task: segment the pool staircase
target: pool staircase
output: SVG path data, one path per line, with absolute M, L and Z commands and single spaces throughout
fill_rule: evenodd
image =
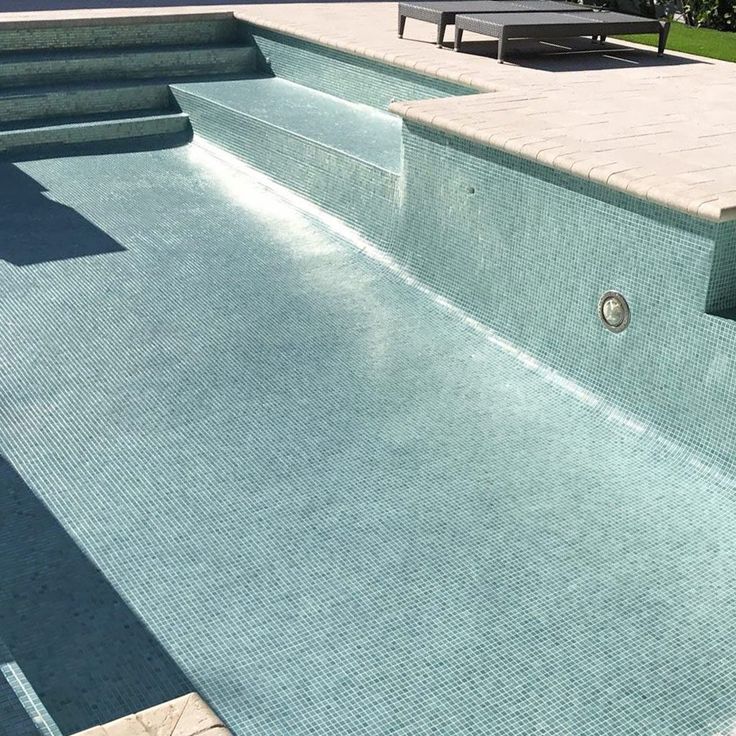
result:
M 44 24 L 5 23 L 0 34 L 0 153 L 18 155 L 27 150 L 38 154 L 38 147 L 172 136 L 189 136 L 189 122 L 169 93 L 168 83 L 175 78 L 199 79 L 252 73 L 256 66 L 256 49 L 239 38 L 238 25 L 231 13 L 198 13 L 174 16 L 164 14 L 137 18 L 96 18 Z
M 382 109 L 350 101 L 273 75 L 266 59 L 261 59 L 253 38 L 230 12 L 206 12 L 180 15 L 160 14 L 128 18 L 93 18 L 61 22 L 4 23 L 0 32 L 0 155 L 17 159 L 67 151 L 75 152 L 90 145 L 175 145 L 189 140 L 193 131 L 362 231 L 370 221 L 371 237 L 381 240 L 388 225 L 380 215 L 382 206 L 367 214 L 365 202 L 385 203 L 385 211 L 391 211 L 397 196 L 401 156 L 401 120 Z
M 34 691 L 17 662 L 16 663 L 8 649 L 0 639 L 0 732 L 5 736 L 62 736 L 60 731 Z

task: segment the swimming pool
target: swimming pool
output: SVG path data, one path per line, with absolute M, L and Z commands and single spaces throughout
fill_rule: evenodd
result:
M 313 47 L 263 31 L 274 79 L 260 68 L 226 79 L 171 82 L 172 103 L 191 118 L 195 139 L 178 131 L 66 147 L 35 158 L 27 151 L 1 164 L 0 300 L 3 323 L 0 442 L 0 634 L 3 655 L 26 679 L 55 729 L 67 735 L 197 690 L 236 734 L 727 733 L 733 726 L 734 508 L 730 421 L 731 363 L 721 357 L 733 322 L 703 310 L 715 252 L 733 241 L 733 224 L 697 220 L 390 116 L 374 90 L 397 88 L 420 95 L 434 83 L 361 62 L 340 80 L 367 98 L 328 96 L 287 72 L 305 68 Z M 633 307 L 631 327 L 617 336 L 603 329 L 595 312 L 597 297 L 608 287 L 621 289 Z M 677 286 L 680 300 L 661 298 Z

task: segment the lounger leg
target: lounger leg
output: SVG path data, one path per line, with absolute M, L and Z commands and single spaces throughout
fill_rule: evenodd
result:
M 446 26 L 446 22 L 442 21 L 438 23 L 437 34 L 437 46 L 441 48 L 443 47 L 444 37 Z
M 461 45 L 463 33 L 463 29 L 459 28 L 456 25 L 455 31 L 454 46 L 454 50 L 458 53 L 461 49 Z
M 607 37 L 605 35 L 601 35 L 600 37 L 599 35 L 599 41 L 601 45 L 604 43 L 605 43 Z
M 502 35 L 498 39 L 498 53 L 497 57 L 498 63 L 503 63 L 504 45 L 505 37 L 502 31 Z
M 597 42 L 599 37 L 597 35 L 593 35 L 595 36 L 592 36 L 592 42 L 595 43 Z
M 658 52 L 658 56 L 663 56 L 665 50 L 666 42 L 668 37 L 670 25 L 669 22 L 663 25 L 660 30 L 659 35 Z
M 406 16 L 399 14 L 398 19 L 398 37 L 403 39 L 403 35 L 405 27 L 406 20 Z

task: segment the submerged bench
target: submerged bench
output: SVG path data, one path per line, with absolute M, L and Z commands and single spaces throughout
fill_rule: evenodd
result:
M 465 30 L 498 39 L 498 61 L 502 64 L 505 48 L 505 42 L 511 39 L 545 39 L 584 36 L 600 37 L 602 43 L 609 34 L 625 35 L 630 34 L 655 33 L 659 34 L 658 57 L 663 55 L 670 24 L 656 20 L 607 11 L 591 11 L 583 13 L 551 12 L 505 13 L 507 12 L 456 14 L 454 51 L 460 51 L 463 33 Z
M 398 36 L 402 39 L 407 17 L 437 25 L 437 46 L 442 47 L 446 26 L 454 24 L 456 15 L 466 13 L 507 12 L 552 12 L 589 11 L 593 9 L 589 6 L 573 4 L 564 0 L 448 0 L 437 2 L 400 2 L 398 8 Z

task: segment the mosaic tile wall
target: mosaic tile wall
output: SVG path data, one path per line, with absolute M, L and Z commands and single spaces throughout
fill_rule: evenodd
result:
M 706 298 L 713 268 L 718 289 L 712 287 L 711 307 L 733 305 L 736 283 L 733 255 L 736 229 L 732 223 L 716 225 L 661 208 L 510 155 L 409 125 L 404 132 L 404 199 L 396 236 L 386 247 L 415 276 L 520 347 L 613 404 L 699 449 L 706 460 L 729 470 L 736 468 L 736 438 L 732 408 L 736 402 L 736 322 L 706 314 Z M 631 327 L 615 335 L 602 327 L 596 309 L 600 295 L 611 288 L 622 292 L 631 305 Z
M 7 87 L 21 87 L 34 84 L 58 84 L 109 79 L 119 80 L 126 77 L 138 79 L 155 79 L 164 74 L 169 78 L 193 76 L 216 72 L 222 74 L 248 73 L 254 64 L 253 49 L 245 46 L 172 46 L 159 45 L 145 49 L 145 53 L 131 54 L 125 50 L 113 49 L 92 59 L 84 55 L 71 54 L 60 57 L 50 55 L 34 57 L 31 61 L 22 55 L 9 56 L 0 67 L 0 85 Z
M 159 110 L 170 107 L 170 95 L 166 84 L 145 84 L 122 86 L 118 83 L 108 88 L 102 88 L 96 85 L 61 90 L 40 95 L 24 95 L 0 96 L 0 122 L 27 120 L 49 116 L 68 117 L 76 115 L 89 115 L 120 111 Z
M 471 94 L 474 89 L 386 65 L 379 65 L 375 62 L 250 25 L 243 24 L 243 38 L 249 42 L 256 44 L 261 53 L 261 67 L 280 77 L 347 100 L 384 109 L 394 100 L 407 100 Z
M 711 314 L 729 307 L 736 290 L 736 262 L 729 257 L 736 230 L 732 224 L 718 225 L 664 209 L 534 163 L 414 125 L 404 126 L 401 180 L 376 183 L 375 171 L 354 171 L 337 187 L 318 172 L 340 172 L 353 164 L 326 149 L 308 146 L 304 169 L 279 131 L 223 118 L 208 127 L 193 108 L 194 129 L 339 216 L 397 259 L 407 271 L 512 342 L 609 403 L 674 439 L 698 448 L 706 463 L 736 471 L 736 445 L 728 399 L 736 400 L 735 322 Z M 380 106 L 397 90 L 392 70 L 361 59 L 353 83 L 340 66 L 323 62 L 319 86 Z M 273 68 L 300 83 L 312 73 L 309 49 L 303 67 L 299 61 L 300 41 L 285 43 L 276 37 L 255 36 L 261 52 L 272 57 Z M 633 312 L 631 327 L 619 335 L 605 330 L 597 317 L 597 299 L 610 288 L 623 292 Z M 267 143 L 248 151 L 245 138 Z M 407 95 L 419 96 L 420 89 L 403 89 Z M 383 89 L 381 100 L 370 90 Z
M 709 313 L 716 314 L 727 314 L 736 309 L 736 220 L 719 226 L 716 236 L 712 267 L 708 291 L 706 308 Z

